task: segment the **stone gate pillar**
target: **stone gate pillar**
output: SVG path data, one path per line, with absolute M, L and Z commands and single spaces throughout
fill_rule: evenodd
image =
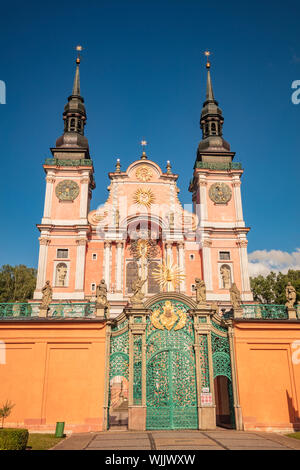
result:
M 225 322 L 228 329 L 228 333 L 230 352 L 231 365 L 232 379 L 233 397 L 233 401 L 235 417 L 236 430 L 243 430 L 243 425 L 242 412 L 241 407 L 239 401 L 238 384 L 237 380 L 236 367 L 235 346 L 234 341 L 234 330 L 232 320 L 228 320 Z
M 103 430 L 107 430 L 108 428 L 108 423 L 109 401 L 109 391 L 110 385 L 109 381 L 110 371 L 110 354 L 111 332 L 111 321 L 107 321 L 106 324 L 106 335 L 105 358 L 105 372 L 104 395 L 103 418 Z
M 125 313 L 129 320 L 129 389 L 128 412 L 128 430 L 146 430 L 146 317 L 148 310 L 142 307 L 129 307 L 125 309 Z
M 197 393 L 198 413 L 198 428 L 201 430 L 216 429 L 216 410 L 214 388 L 213 373 L 212 353 L 210 331 L 211 328 L 210 317 L 214 312 L 207 305 L 189 311 L 194 317 L 195 343 L 194 348 L 195 348 Z

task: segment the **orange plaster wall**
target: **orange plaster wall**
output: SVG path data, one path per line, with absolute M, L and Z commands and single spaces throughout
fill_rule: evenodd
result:
M 86 258 L 85 271 L 85 286 L 84 290 L 86 294 L 91 295 L 94 293 L 91 290 L 91 284 L 94 283 L 98 285 L 103 277 L 103 270 L 104 248 L 104 242 L 96 242 L 92 240 L 87 244 Z M 97 259 L 93 261 L 92 257 L 93 253 L 97 254 Z
M 6 364 L 0 364 L 0 404 L 10 399 L 15 405 L 10 416 L 5 422 L 5 426 L 16 427 L 25 427 L 32 430 L 40 430 L 53 431 L 57 421 L 65 421 L 65 431 L 84 432 L 102 430 L 103 416 L 104 383 L 105 363 L 105 324 L 97 322 L 89 323 L 60 323 L 33 323 L 12 323 L 0 325 L 0 339 L 6 343 Z
M 239 392 L 245 430 L 281 431 L 300 430 L 300 416 L 299 412 L 300 398 L 300 332 L 299 323 L 257 323 L 243 322 L 235 324 L 235 333 L 237 368 Z M 295 341 L 299 342 L 298 346 Z

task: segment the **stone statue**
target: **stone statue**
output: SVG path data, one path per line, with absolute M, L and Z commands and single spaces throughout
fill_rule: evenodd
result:
M 115 214 L 115 225 L 118 229 L 119 228 L 120 220 L 120 214 L 119 209 L 116 209 Z
M 48 279 L 42 289 L 42 299 L 40 308 L 43 309 L 48 310 L 50 304 L 52 300 L 52 288 Z
M 67 273 L 67 269 L 66 266 L 62 265 L 63 266 L 59 266 L 57 270 L 58 280 L 58 286 L 65 286 L 65 282 Z
M 107 286 L 104 279 L 103 278 L 98 286 L 97 284 L 96 291 L 96 308 L 102 308 L 102 309 L 110 307 L 107 299 Z
M 222 265 L 220 269 L 220 273 L 222 278 L 223 284 L 223 288 L 228 289 L 230 289 L 231 285 L 231 282 L 230 269 L 228 266 L 224 265 Z
M 285 290 L 286 298 L 287 301 L 285 305 L 286 305 L 286 307 L 291 309 L 294 308 L 294 305 L 296 301 L 296 291 L 291 282 L 288 282 L 288 283 Z
M 133 294 L 130 299 L 130 302 L 132 305 L 137 304 L 141 304 L 144 297 L 144 293 L 142 292 L 142 288 L 146 281 L 147 281 L 147 277 L 145 280 L 142 280 L 142 278 L 138 276 L 136 280 L 133 281 L 131 285 L 133 293 Z
M 230 300 L 233 307 L 233 309 L 235 309 L 240 308 L 241 304 L 241 296 L 240 292 L 235 283 L 234 282 L 229 290 L 230 292 Z
M 199 279 L 201 278 L 196 278 L 195 281 L 196 299 L 197 306 L 198 305 L 205 304 L 206 302 L 206 288 L 204 280 Z

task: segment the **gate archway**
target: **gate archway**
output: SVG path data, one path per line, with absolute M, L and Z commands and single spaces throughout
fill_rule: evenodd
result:
M 170 299 L 156 302 L 151 307 L 152 314 L 147 318 L 146 335 L 146 403 L 147 407 L 146 424 L 147 429 L 198 429 L 197 403 L 197 393 L 194 344 L 194 331 L 193 318 L 188 314 L 189 307 L 182 302 Z

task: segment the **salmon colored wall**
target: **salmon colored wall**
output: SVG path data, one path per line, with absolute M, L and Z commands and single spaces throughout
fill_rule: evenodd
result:
M 105 324 L 98 322 L 87 323 L 73 322 L 61 324 L 50 322 L 21 324 L 12 322 L 0 325 L 0 339 L 6 343 L 6 364 L 0 364 L 0 404 L 10 399 L 15 405 L 9 418 L 4 421 L 6 426 L 25 427 L 32 430 L 54 431 L 57 421 L 65 421 L 65 431 L 84 432 L 102 430 L 103 416 L 104 382 L 105 360 Z
M 46 271 L 46 280 L 50 280 L 50 282 L 53 287 L 55 292 L 73 292 L 75 288 L 76 262 L 77 251 L 77 247 L 75 239 L 65 238 L 60 238 L 58 239 L 52 238 L 50 243 L 48 247 L 47 266 Z M 69 267 L 69 281 L 67 286 L 63 287 L 56 287 L 55 282 L 54 265 L 56 261 L 61 262 L 66 262 Z M 68 248 L 69 252 L 69 258 L 57 258 L 57 248 Z M 53 279 L 53 274 L 54 276 L 54 282 Z
M 104 242 L 96 242 L 92 240 L 87 244 L 86 258 L 85 271 L 85 285 L 84 290 L 87 295 L 96 295 L 91 290 L 91 284 L 94 283 L 98 285 L 103 277 L 103 270 L 104 248 Z M 97 254 L 97 259 L 93 261 L 92 257 L 93 253 Z
M 261 323 L 240 322 L 235 325 L 235 336 L 239 392 L 245 430 L 281 431 L 300 430 L 300 416 L 299 412 L 300 392 L 300 332 L 299 323 L 275 323 L 265 322 Z

